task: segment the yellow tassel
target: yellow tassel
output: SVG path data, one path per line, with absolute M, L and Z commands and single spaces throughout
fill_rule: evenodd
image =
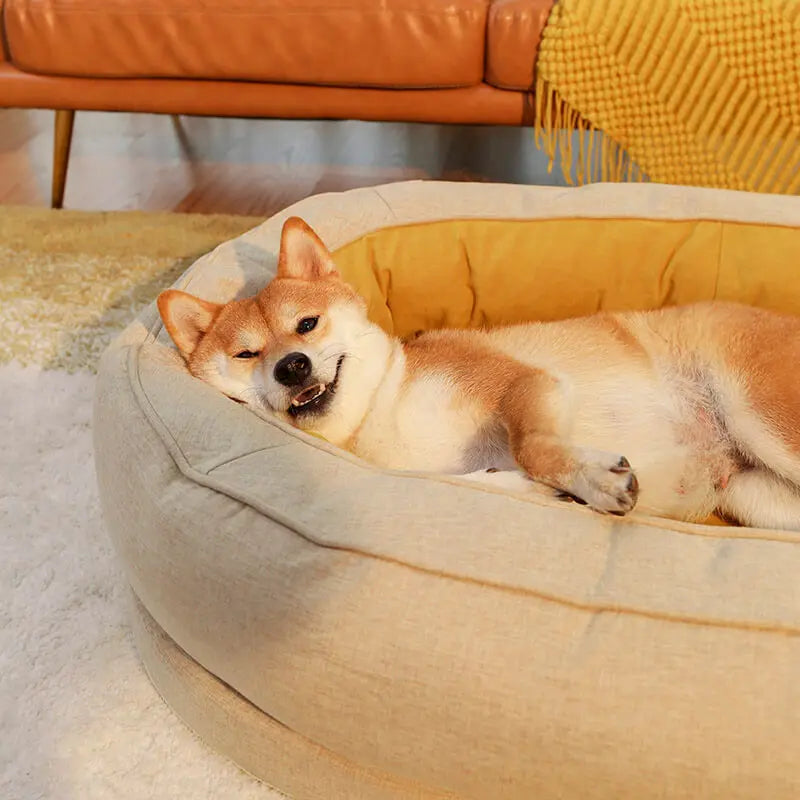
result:
M 623 146 L 611 139 L 581 115 L 579 111 L 564 100 L 553 86 L 538 74 L 535 83 L 534 122 L 534 140 L 537 148 L 548 156 L 548 172 L 552 172 L 553 166 L 558 158 L 562 176 L 568 185 L 582 185 L 599 180 L 620 182 L 644 179 L 641 172 Z M 577 135 L 577 147 L 573 141 Z
M 578 144 L 578 153 L 576 173 L 576 180 L 579 185 L 584 185 L 586 182 L 586 161 L 587 157 L 586 148 L 586 130 L 582 120 L 579 119 L 577 128 Z

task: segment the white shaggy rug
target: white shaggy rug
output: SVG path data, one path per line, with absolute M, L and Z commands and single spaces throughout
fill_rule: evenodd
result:
M 280 796 L 207 748 L 174 715 L 155 692 L 138 661 L 126 623 L 126 589 L 102 523 L 95 482 L 91 442 L 91 410 L 94 376 L 87 372 L 46 371 L 13 363 L 0 366 L 0 601 L 0 799 L 5 800 L 245 800 L 274 800 Z
M 100 518 L 90 435 L 96 357 L 133 316 L 200 254 L 253 226 L 258 220 L 234 217 L 140 213 L 96 214 L 3 206 L 0 215 L 0 800 L 275 800 L 280 796 L 201 743 L 162 702 L 139 664 L 127 623 L 128 592 Z

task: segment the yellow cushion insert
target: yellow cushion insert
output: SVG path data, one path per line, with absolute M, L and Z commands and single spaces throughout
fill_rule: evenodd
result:
M 716 298 L 743 302 L 780 311 L 800 313 L 800 228 L 702 220 L 682 221 L 623 219 L 492 220 L 473 219 L 439 221 L 385 228 L 355 240 L 336 251 L 335 260 L 345 279 L 366 297 L 371 318 L 388 331 L 403 337 L 420 330 L 442 327 L 470 327 L 536 320 L 549 320 L 589 314 L 599 310 L 649 309 Z

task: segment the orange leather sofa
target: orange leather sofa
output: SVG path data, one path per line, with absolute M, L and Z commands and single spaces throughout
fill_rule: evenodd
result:
M 51 108 L 57 110 L 52 203 L 58 208 L 62 200 L 75 110 L 106 110 L 245 117 L 350 119 L 447 123 L 521 125 L 532 121 L 531 89 L 540 34 L 554 0 L 101 0 L 0 0 L 0 107 Z

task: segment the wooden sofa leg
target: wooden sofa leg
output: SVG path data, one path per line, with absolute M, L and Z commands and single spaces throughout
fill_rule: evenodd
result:
M 70 109 L 56 109 L 55 124 L 54 148 L 51 204 L 51 208 L 61 208 L 63 203 L 71 144 L 75 111 Z

